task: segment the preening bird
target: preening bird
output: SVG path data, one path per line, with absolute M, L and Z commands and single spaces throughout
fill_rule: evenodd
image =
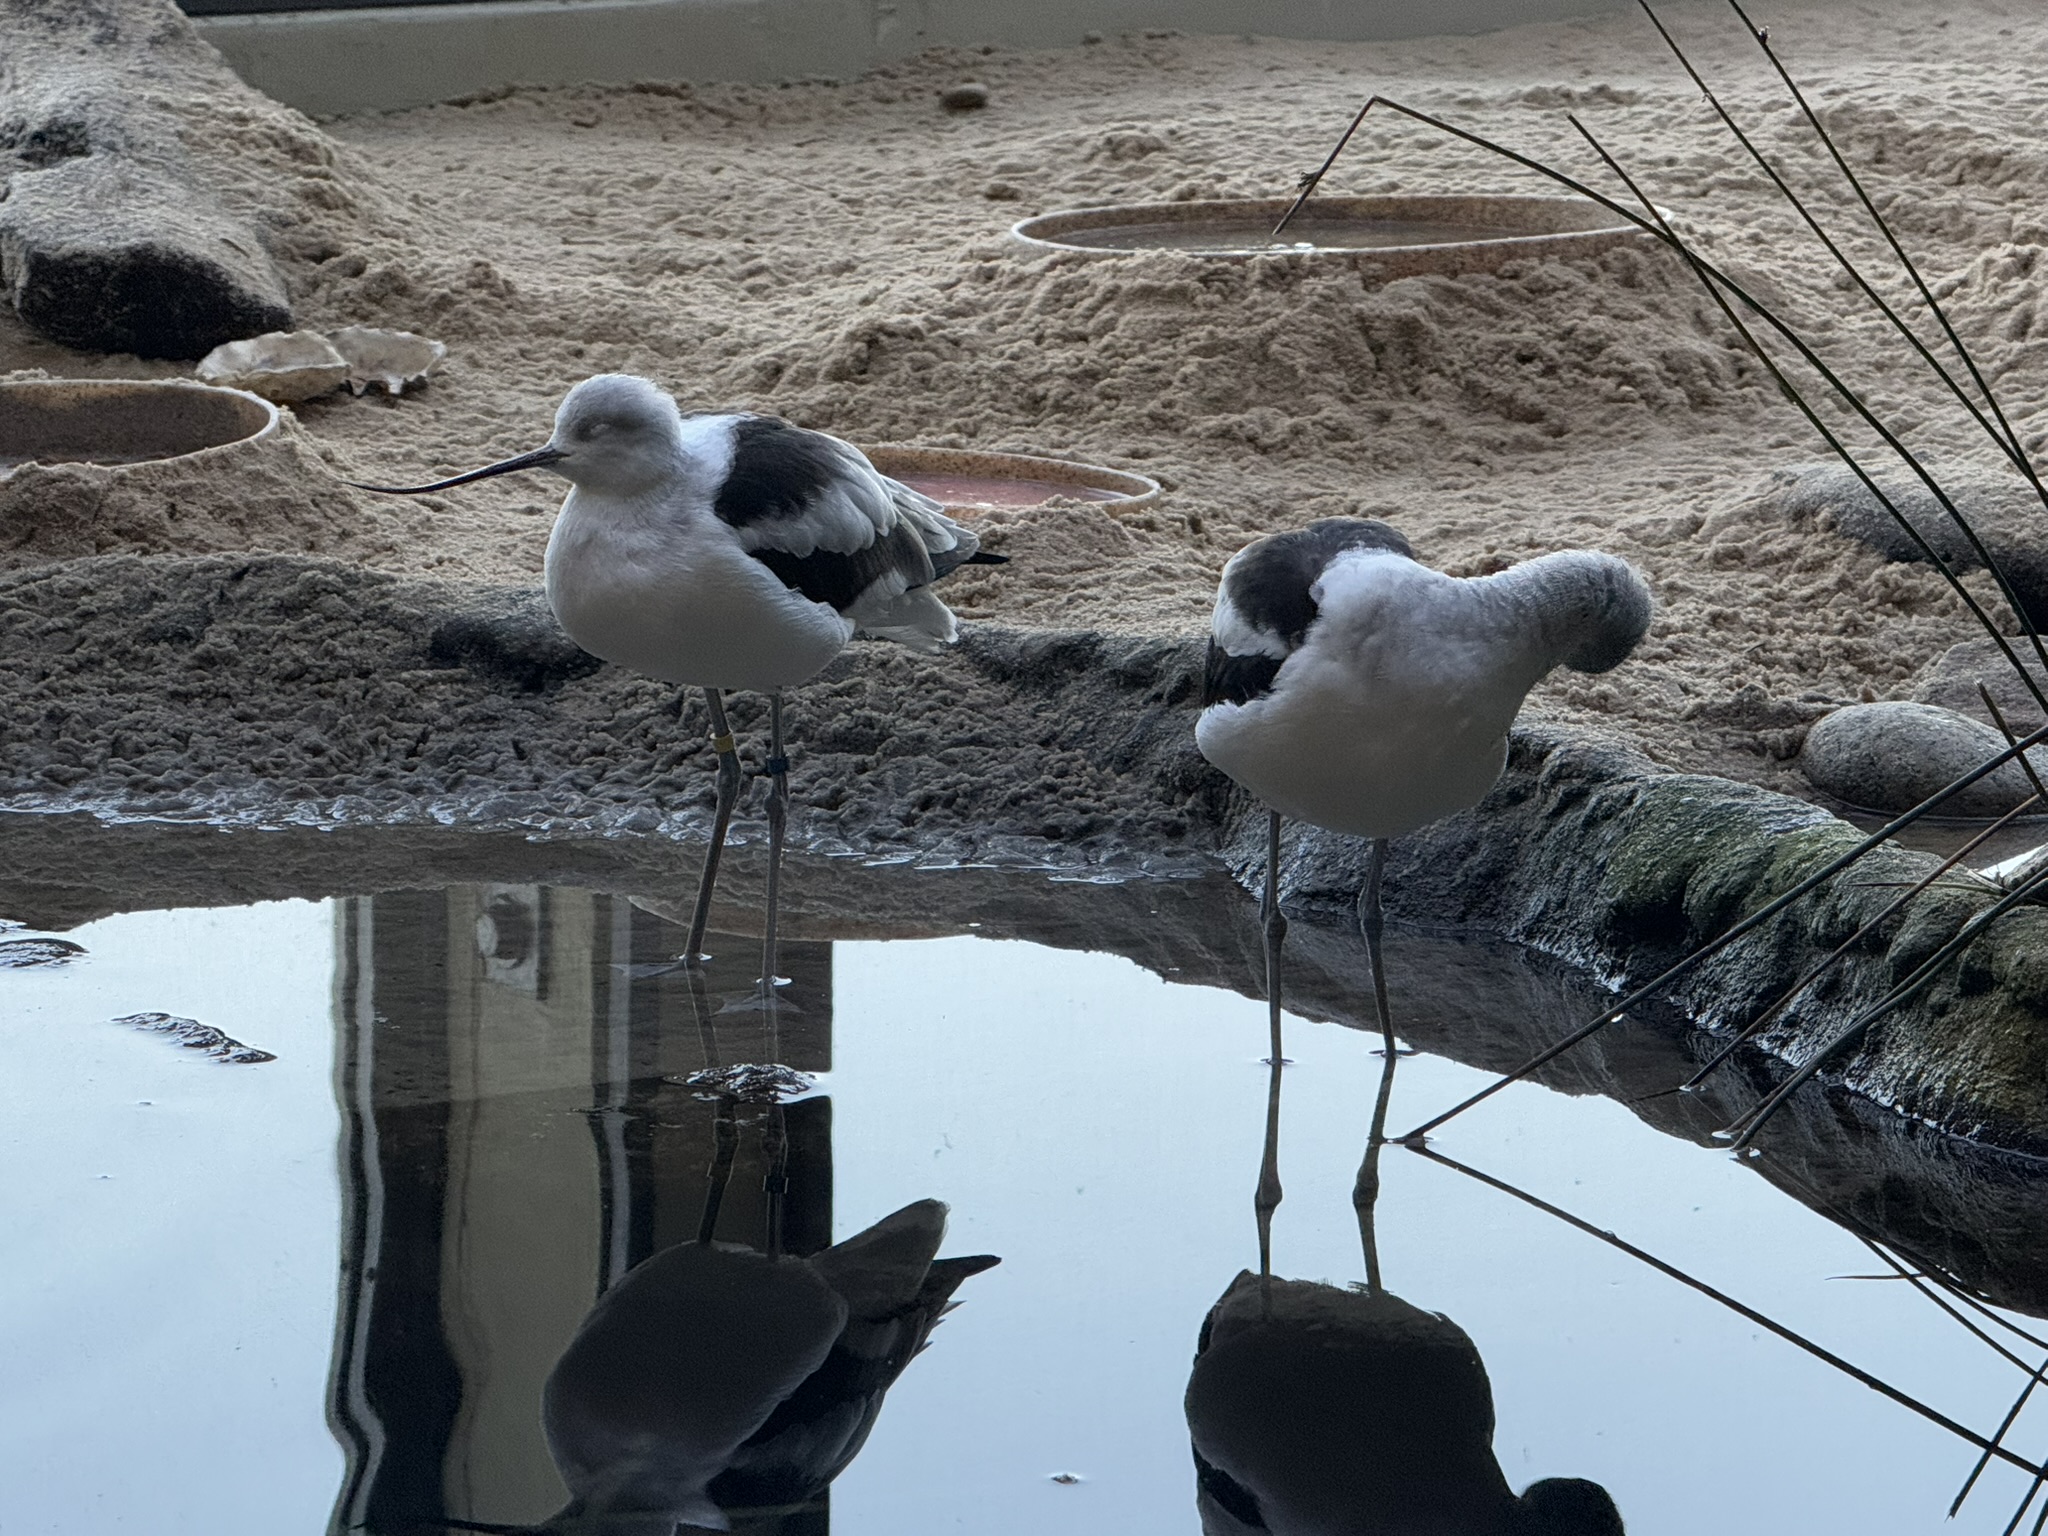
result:
M 1197 740 L 1204 757 L 1269 807 L 1265 915 L 1269 1003 L 1275 1059 L 1279 1058 L 1279 955 L 1285 927 L 1277 896 L 1282 817 L 1373 840 L 1360 917 L 1370 949 L 1381 1030 L 1393 1050 L 1380 957 L 1380 881 L 1387 841 L 1482 800 L 1505 767 L 1508 731 L 1528 692 L 1559 664 L 1587 673 L 1606 672 L 1630 656 L 1649 626 L 1653 602 L 1643 577 L 1618 557 L 1583 550 L 1549 554 L 1484 577 L 1454 578 L 1417 563 L 1406 539 L 1388 524 L 1371 519 L 1331 519 L 1258 540 L 1235 555 L 1224 569 L 1214 612 Z
M 788 799 L 782 728 L 782 692 L 815 676 L 861 633 L 931 652 L 956 639 L 955 617 L 930 587 L 960 565 L 1002 563 L 929 497 L 878 472 L 853 444 L 769 416 L 738 413 L 684 414 L 671 396 L 643 377 L 604 373 L 577 384 L 561 402 L 548 443 L 525 454 L 423 486 L 361 488 L 401 495 L 436 492 L 519 470 L 547 470 L 572 482 L 545 551 L 545 589 L 556 618 L 575 642 L 598 657 L 705 693 L 719 765 L 714 826 L 689 937 L 690 957 L 700 952 L 720 855 L 739 787 L 740 767 L 722 696 L 733 688 L 765 692 L 770 700 L 770 868 L 762 985 L 773 997 L 777 895 Z
M 1624 1536 L 1623 1520 L 1604 1487 L 1581 1478 L 1546 1478 L 1513 1495 L 1493 1450 L 1495 1414 L 1486 1367 L 1470 1337 L 1455 1322 L 1382 1291 L 1257 1276 L 1242 1271 L 1204 1321 L 1184 1404 L 1197 1468 L 1197 1498 L 1204 1536 Z
M 726 1531 L 737 1514 L 802 1507 L 822 1492 L 862 1448 L 890 1387 L 956 1303 L 952 1294 L 967 1278 L 999 1262 L 993 1255 L 937 1259 L 948 1207 L 926 1199 L 905 1207 L 853 1237 L 809 1258 L 771 1257 L 746 1248 L 703 1241 L 676 1244 L 636 1266 L 596 1303 L 553 1369 L 543 1390 L 542 1421 L 551 1454 L 572 1496 L 569 1503 L 530 1536 L 673 1536 L 679 1526 Z

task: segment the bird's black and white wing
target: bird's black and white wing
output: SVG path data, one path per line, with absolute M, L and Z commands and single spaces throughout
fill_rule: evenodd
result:
M 1412 559 L 1410 543 L 1392 526 L 1374 519 L 1325 519 L 1298 530 L 1265 537 L 1242 549 L 1225 567 L 1219 587 L 1205 669 L 1203 704 L 1246 703 L 1269 692 L 1282 664 L 1301 644 L 1319 612 L 1312 591 L 1328 563 L 1342 552 L 1357 549 L 1384 550 Z
M 927 588 L 938 578 L 966 563 L 997 563 L 1000 557 L 980 553 L 976 534 L 947 517 L 938 502 L 879 473 L 853 444 L 767 416 L 733 416 L 730 466 L 714 500 L 713 513 L 734 530 L 742 546 L 793 589 L 840 612 L 864 630 L 928 651 L 956 638 L 952 614 Z

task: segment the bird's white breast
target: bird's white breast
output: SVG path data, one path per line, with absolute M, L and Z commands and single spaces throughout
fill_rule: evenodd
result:
M 801 596 L 740 547 L 731 530 L 703 506 L 614 503 L 572 490 L 556 522 L 546 553 L 546 591 L 557 619 L 578 645 L 600 657 L 674 684 L 728 689 L 772 690 L 805 682 L 830 662 L 846 644 L 854 627 L 830 608 Z
M 1242 705 L 1218 704 L 1205 711 L 1197 727 L 1198 744 L 1208 760 L 1281 814 L 1334 830 L 1374 838 L 1400 836 L 1482 799 L 1505 764 L 1506 733 L 1527 691 L 1547 670 L 1546 660 L 1501 592 L 1482 583 L 1457 581 L 1390 552 L 1340 554 L 1313 589 L 1320 613 L 1301 646 L 1282 665 L 1271 693 Z

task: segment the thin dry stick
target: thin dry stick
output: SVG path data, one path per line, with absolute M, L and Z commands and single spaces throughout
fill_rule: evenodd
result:
M 1692 1092 L 1740 1048 L 1760 1033 L 1809 987 L 1850 952 L 1863 939 L 1920 894 L 1924 893 L 1986 841 L 2031 807 L 2048 800 L 2048 795 L 2036 794 L 1991 824 L 1917 882 L 1900 882 L 1908 887 L 1799 979 L 1680 1086 L 1680 1092 Z
M 1370 98 L 1354 117 L 1321 166 L 1300 178 L 1298 195 L 1271 232 L 1269 239 L 1276 241 L 1313 194 L 1361 124 L 1376 98 Z
M 1379 104 L 1526 167 L 1593 201 L 1680 254 L 1697 273 L 1734 296 L 1801 356 L 1842 402 L 1914 473 L 1952 522 L 1967 530 L 1967 518 L 1910 449 L 1790 326 L 1725 272 L 1689 249 L 1663 221 L 1638 214 L 1565 173 L 1476 134 L 1385 97 L 1374 96 L 1364 110 Z M 2048 695 L 1956 572 L 1806 402 L 1781 371 L 1751 341 L 1751 348 L 1763 359 L 1784 394 L 1945 581 L 2047 712 Z
M 1959 1312 L 1952 1303 L 1929 1287 L 1926 1277 L 1915 1273 L 1899 1261 L 1897 1257 L 1866 1234 L 1859 1233 L 1859 1240 L 1895 1272 L 1896 1277 L 1906 1280 L 1969 1332 L 2000 1355 L 2028 1373 L 2029 1378 L 1991 1436 L 1992 1446 L 1983 1450 L 1949 1507 L 1948 1518 L 1955 1518 L 1992 1458 L 1994 1447 L 2000 1446 L 2037 1386 L 2048 1374 L 2048 1357 L 2037 1369 L 2004 1347 Z
M 1704 944 L 1576 1030 L 1482 1090 L 1395 1140 L 1409 1144 L 1525 1077 L 1588 1038 L 1715 953 L 1772 918 L 1906 827 L 1910 826 L 2014 756 L 2018 749 L 2009 748 L 1889 823 L 1727 931 Z M 2048 741 L 2048 724 L 2023 739 L 2021 748 Z
M 1711 1299 L 1960 1438 L 2029 1473 L 2048 1474 L 2047 1470 L 2000 1446 L 1935 1409 L 1743 1303 L 1623 1239 L 1539 1197 L 1424 1146 L 1410 1146 L 1415 1153 L 1529 1205 L 1622 1252 Z
M 1711 269 L 1673 229 L 1663 213 L 1574 113 L 1566 118 L 1643 207 L 1657 229 L 1684 260 L 1743 342 L 1767 369 L 1780 390 L 1934 564 L 2030 687 L 2032 675 L 1992 620 L 1961 583 L 1957 575 L 1826 424 L 1729 303 Z M 1803 341 L 1786 333 L 1799 353 L 1881 437 L 1927 487 L 1989 568 L 2023 630 L 2033 632 L 2018 598 L 1960 510 L 1904 442 L 1874 416 Z M 2034 691 L 2048 712 L 2048 698 L 2037 686 Z M 2048 652 L 2043 652 L 2043 667 L 2048 671 Z M 2041 640 L 2035 635 L 2034 644 L 2040 652 Z
M 1956 934 L 1876 1003 L 1855 1018 L 1750 1111 L 1716 1136 L 1728 1140 L 1735 1151 L 1747 1146 L 1781 1106 L 1840 1050 L 1863 1036 L 1870 1028 L 1925 989 L 1946 965 L 2000 917 L 2048 885 L 2048 869 L 2044 869 L 2016 886 L 2005 896 L 1965 923 Z
M 2032 1374 L 2034 1368 L 2019 1355 L 1990 1336 L 1985 1330 L 1962 1314 L 1946 1297 L 1939 1295 L 1924 1275 L 1914 1271 L 1879 1242 L 1866 1235 L 1859 1234 L 1859 1241 L 1892 1270 L 1897 1278 L 1905 1280 L 1959 1325 L 1998 1355 L 2024 1372 Z
M 2040 1349 L 2048 1349 L 2048 1339 L 2018 1325 L 1992 1308 L 1943 1271 L 1939 1265 L 1904 1250 L 1896 1242 L 1884 1237 L 1852 1211 L 1831 1208 L 1829 1200 L 1790 1164 L 1781 1164 L 1773 1171 L 1773 1182 L 1796 1187 L 1807 1204 L 1866 1242 L 1879 1241 L 1917 1265 L 1920 1273 L 1956 1301 L 2026 1343 Z
M 1772 163 L 1742 129 L 1647 1 L 1637 2 L 1718 117 L 1861 292 L 1931 369 L 1999 449 L 2031 478 L 2031 469 L 2002 415 L 1995 426 L 1890 303 L 1879 294 Z M 1948 338 L 1976 385 L 1996 410 L 1996 404 L 1959 337 L 1949 328 Z M 1861 188 L 1837 152 L 1829 135 L 1809 111 L 1809 123 L 1856 187 Z M 1892 245 L 1905 269 L 1917 279 L 1917 271 L 1894 240 Z M 1946 318 L 1923 284 L 1922 295 L 1946 327 Z M 1890 229 L 1866 200 L 1866 209 L 1889 239 Z
M 1724 315 L 1770 371 L 1787 394 L 1825 436 L 1826 429 L 1757 340 L 1703 270 L 1703 264 L 1671 228 L 1661 211 L 1576 115 L 1568 114 L 1568 120 L 1650 215 L 1699 278 Z M 1721 1134 L 1733 1137 L 1735 1147 L 1744 1147 L 1796 1087 L 1811 1077 L 1834 1050 L 1856 1038 L 1889 1011 L 1916 994 L 1937 973 L 1930 961 L 1885 999 L 1824 1046 L 1821 1054 L 1794 1073 L 1791 1079 L 1742 1120 Z M 1936 952 L 1941 962 L 1961 948 L 1959 944 Z M 2016 743 L 2009 748 L 2016 755 L 2024 755 Z M 2008 657 L 2018 666 L 2018 658 L 2008 650 Z
M 1976 685 L 1981 699 L 2010 746 L 2016 742 L 2016 737 L 1987 685 L 1980 680 Z M 2048 787 L 2044 785 L 2026 754 L 2021 751 L 2016 760 L 2034 787 L 2036 797 L 2048 799 Z
M 1992 1437 L 1993 1445 L 2002 1445 L 2007 1434 L 2030 1399 L 2035 1388 L 2048 1374 L 2048 1357 L 2044 1357 L 2041 1366 L 2030 1371 L 2028 1379 L 2000 1422 Z M 1948 1518 L 1954 1519 L 1990 1462 L 1992 1454 L 1987 1450 L 1982 1452 L 1954 1498 L 1948 1512 Z
M 2043 1484 L 2044 1478 L 2048 1478 L 2048 1470 L 2038 1474 L 2030 1484 L 2020 1504 L 2004 1529 L 2000 1536 L 2012 1536 Z M 2038 1517 L 2032 1531 L 2032 1536 L 2039 1536 L 2043 1519 L 2048 1519 L 2048 1505 L 2044 1505 L 2042 1516 Z
M 1646 0 L 1637 0 L 1640 7 L 1726 127 L 1859 289 L 1941 380 L 1978 425 L 2040 490 L 2039 484 L 2015 439 L 2004 438 L 1967 396 L 1961 386 L 1889 304 L 1879 295 L 1796 193 L 1735 121 Z M 1994 578 L 2029 638 L 2044 669 L 2048 669 L 2048 652 L 1999 565 L 1968 523 L 1958 516 L 1954 519 L 1975 553 Z M 1949 334 L 1981 390 L 1989 393 L 1957 336 Z M 1816 131 L 1827 137 L 1815 121 Z
M 2018 466 L 2048 507 L 2048 493 L 1993 392 L 1915 263 L 1897 239 L 1888 221 L 1881 215 L 1856 174 L 1841 153 L 1793 77 L 1769 43 L 1768 30 L 1756 27 L 1738 0 L 1728 0 L 1732 10 L 1758 44 L 1848 184 L 1914 284 L 1927 308 L 1935 317 L 2012 445 Z

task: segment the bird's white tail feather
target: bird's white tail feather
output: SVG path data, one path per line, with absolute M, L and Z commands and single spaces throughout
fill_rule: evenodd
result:
M 957 640 L 957 627 L 953 613 L 928 588 L 919 588 L 872 604 L 864 602 L 848 614 L 860 632 L 887 639 L 921 652 L 933 652 Z

